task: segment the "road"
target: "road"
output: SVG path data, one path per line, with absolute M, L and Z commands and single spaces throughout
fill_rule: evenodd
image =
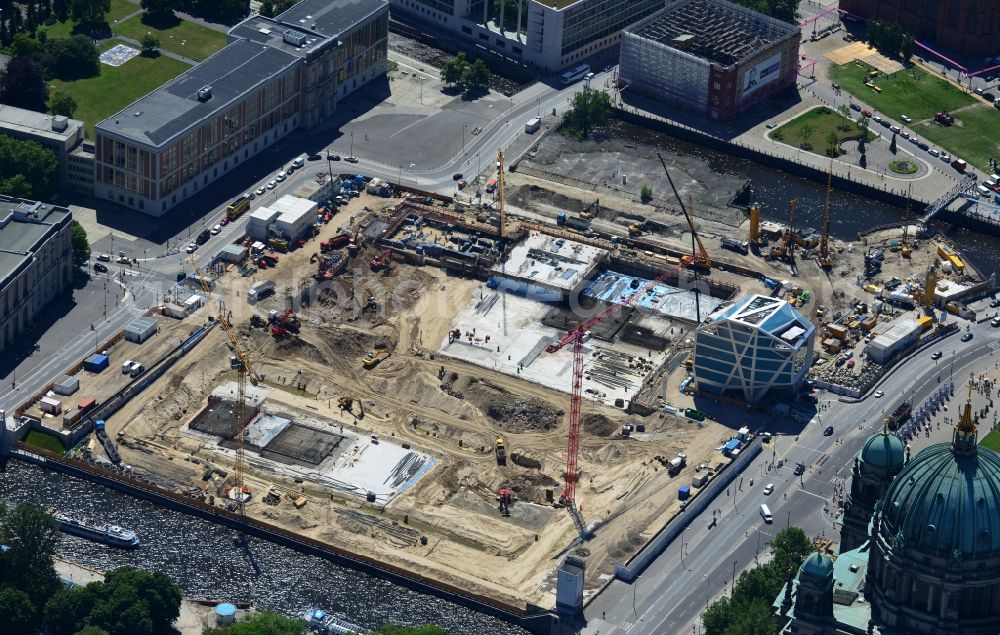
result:
M 1000 345 L 1000 330 L 985 324 L 971 325 L 972 341 L 962 342 L 956 333 L 937 346 L 919 353 L 886 377 L 878 388 L 887 395 L 881 399 L 872 396 L 852 405 L 826 396 L 816 424 L 796 433 L 778 434 L 753 465 L 735 483 L 730 496 L 721 496 L 712 507 L 719 510 L 719 523 L 712 529 L 710 512 L 693 521 L 685 533 L 648 567 L 633 585 L 615 579 L 585 610 L 587 626 L 582 632 L 593 635 L 697 633 L 700 617 L 709 602 L 729 590 L 733 579 L 767 553 L 769 539 L 788 525 L 800 526 L 809 536 L 825 535 L 837 541 L 834 500 L 838 486 L 848 487 L 853 459 L 867 438 L 878 429 L 886 413 L 892 411 L 904 395 L 915 404 L 927 398 L 941 382 L 953 377 L 958 384 L 971 372 L 980 373 L 997 362 Z M 774 524 L 764 525 L 758 510 L 761 503 L 768 503 L 774 516 Z M 808 466 L 800 480 L 792 471 L 797 461 Z M 774 493 L 766 497 L 762 491 L 767 482 L 775 485 Z M 931 361 L 931 352 L 938 349 L 945 353 L 941 360 Z M 783 467 L 769 470 L 766 465 L 783 458 Z M 823 437 L 823 429 L 833 425 L 834 436 Z

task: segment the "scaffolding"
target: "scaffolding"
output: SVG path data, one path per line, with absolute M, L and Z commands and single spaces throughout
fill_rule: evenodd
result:
M 697 110 L 706 110 L 710 96 L 709 85 L 713 67 L 725 71 L 749 60 L 793 37 L 798 37 L 799 28 L 724 0 L 679 0 L 623 32 L 619 75 L 621 89 L 642 93 L 657 99 L 679 103 Z

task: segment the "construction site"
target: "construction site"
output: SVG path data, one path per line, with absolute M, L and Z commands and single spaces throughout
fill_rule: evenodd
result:
M 701 487 L 730 462 L 719 450 L 745 428 L 760 430 L 769 414 L 683 390 L 694 329 L 707 315 L 739 297 L 756 293 L 786 298 L 817 325 L 841 319 L 863 302 L 875 307 L 870 281 L 893 277 L 915 287 L 948 244 L 936 238 L 914 238 L 915 228 L 889 228 L 851 244 L 833 240 L 825 227 L 814 233 L 796 229 L 793 203 L 788 225 L 770 226 L 751 208 L 735 226 L 647 205 L 625 195 L 604 196 L 596 207 L 586 190 L 518 173 L 505 174 L 481 175 L 497 183 L 493 197 L 456 200 L 362 194 L 328 215 L 299 250 L 259 255 L 265 266 L 218 262 L 196 277 L 208 302 L 183 317 L 149 312 L 161 332 L 184 334 L 209 326 L 172 366 L 105 420 L 100 430 L 116 445 L 117 460 L 95 439 L 77 446 L 77 455 L 121 464 L 159 485 L 353 553 L 364 553 L 391 567 L 415 572 L 477 597 L 517 607 L 554 605 L 558 563 L 570 553 L 586 560 L 585 596 L 590 596 L 682 508 L 681 491 Z M 970 266 L 959 272 L 953 263 L 934 280 L 974 291 L 981 282 Z M 137 356 L 132 343 L 114 341 L 102 349 L 112 368 Z M 632 219 L 653 211 L 686 231 L 658 231 L 659 223 L 640 226 Z M 64 426 L 43 412 L 24 410 L 53 430 Z M 114 389 L 92 392 L 99 403 Z M 897 311 L 886 299 L 881 315 Z

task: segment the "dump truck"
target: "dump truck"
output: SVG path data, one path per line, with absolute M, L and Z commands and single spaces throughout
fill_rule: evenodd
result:
M 275 283 L 271 280 L 263 280 L 254 284 L 247 292 L 247 300 L 253 302 L 259 300 L 274 292 L 275 288 Z
M 390 356 L 388 349 L 377 349 L 366 354 L 362 361 L 363 367 L 366 369 L 371 369 L 378 365 L 382 360 Z
M 504 441 L 502 437 L 498 437 L 495 441 L 495 451 L 497 464 L 500 466 L 506 465 L 506 451 Z
M 667 467 L 669 476 L 676 476 L 686 465 L 686 453 L 679 453 L 675 458 L 670 461 Z
M 745 255 L 749 254 L 749 242 L 743 241 L 730 237 L 724 237 L 721 242 L 721 246 L 726 249 Z

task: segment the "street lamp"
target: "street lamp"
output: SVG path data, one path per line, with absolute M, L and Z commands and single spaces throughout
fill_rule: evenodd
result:
M 733 590 L 733 589 L 735 585 L 735 576 L 736 570 L 737 560 L 733 560 L 733 570 L 732 581 L 730 589 L 730 598 L 732 598 Z
M 463 153 L 464 155 L 465 145 L 465 141 L 466 137 L 465 136 L 467 127 L 467 123 L 463 123 L 463 130 L 462 147 Z
M 353 132 L 351 132 L 350 138 L 351 136 L 350 152 L 350 156 L 354 156 L 353 150 L 354 136 Z

